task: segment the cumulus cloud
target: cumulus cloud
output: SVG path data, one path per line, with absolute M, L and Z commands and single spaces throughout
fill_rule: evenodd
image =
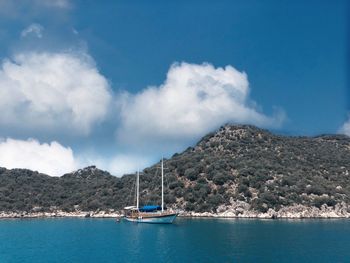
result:
M 16 54 L 12 60 L 6 59 L 2 64 L 0 70 L 0 125 L 4 127 L 10 127 L 18 129 L 41 130 L 48 132 L 62 132 L 82 134 L 88 134 L 94 124 L 103 120 L 106 116 L 111 98 L 108 81 L 99 72 L 92 58 L 86 54 L 34 52 Z
M 81 168 L 91 165 L 96 165 L 98 168 L 109 171 L 112 175 L 121 176 L 128 173 L 132 173 L 140 169 L 140 170 L 152 164 L 152 160 L 148 159 L 143 156 L 132 154 L 118 154 L 109 158 L 97 155 L 93 155 L 87 156 L 83 153 L 74 153 L 70 147 L 66 147 L 55 141 L 48 143 L 40 143 L 37 139 L 19 140 L 10 138 L 4 139 L 0 139 L 0 167 L 5 167 L 9 169 L 19 168 L 37 171 L 52 176 L 61 176 L 66 173 L 69 173 Z
M 0 141 L 0 166 L 5 167 L 10 169 L 15 168 L 26 168 L 53 176 L 60 176 L 65 173 L 70 172 L 76 169 L 78 165 L 74 157 L 73 152 L 70 147 L 65 147 L 54 141 L 48 144 L 46 143 L 41 143 L 38 141 L 33 139 L 25 140 L 17 140 L 9 138 L 8 139 Z
M 26 28 L 21 32 L 21 37 L 25 37 L 30 34 L 32 34 L 39 38 L 42 38 L 43 34 L 42 33 L 44 29 L 42 25 L 34 23 L 32 24 Z
M 342 134 L 344 134 L 348 136 L 350 136 L 350 116 L 349 118 L 342 126 L 339 130 L 338 132 Z
M 102 158 L 98 156 L 87 158 L 83 161 L 81 161 L 85 164 L 84 166 L 95 164 L 98 168 L 109 171 L 112 174 L 116 176 L 122 176 L 122 175 L 136 172 L 139 168 L 140 171 L 152 164 L 152 160 L 144 156 L 133 154 L 118 154 L 108 158 Z
M 121 115 L 121 126 L 117 132 L 118 139 L 124 143 L 139 145 L 143 143 L 158 142 L 174 143 L 178 145 L 197 138 L 225 123 L 247 123 L 265 127 L 272 127 L 279 126 L 284 118 L 283 112 L 276 112 L 275 116 L 270 117 L 257 110 L 256 103 L 249 99 L 249 85 L 247 76 L 244 72 L 240 72 L 233 67 L 217 68 L 210 64 L 195 64 L 181 63 L 172 65 L 169 70 L 164 84 L 157 87 L 149 87 L 141 92 L 134 95 L 125 93 L 120 101 Z

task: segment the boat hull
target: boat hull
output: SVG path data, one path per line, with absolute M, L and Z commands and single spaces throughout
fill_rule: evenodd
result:
M 161 215 L 153 216 L 149 216 L 129 217 L 125 217 L 126 220 L 130 222 L 142 223 L 159 224 L 169 224 L 173 223 L 173 222 L 177 216 L 176 212 L 175 214 Z

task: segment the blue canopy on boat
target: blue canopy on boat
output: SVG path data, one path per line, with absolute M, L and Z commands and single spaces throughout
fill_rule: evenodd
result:
M 161 210 L 161 206 L 157 205 L 148 205 L 141 207 L 139 210 L 139 211 L 144 212 L 150 212 L 154 211 Z

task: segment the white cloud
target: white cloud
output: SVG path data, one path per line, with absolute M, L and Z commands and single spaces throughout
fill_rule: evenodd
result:
M 0 166 L 10 169 L 17 168 L 25 168 L 55 176 L 59 176 L 77 169 L 78 165 L 74 158 L 71 148 L 63 146 L 57 142 L 54 141 L 48 144 L 44 143 L 42 144 L 36 140 L 32 139 L 26 140 L 17 140 L 9 138 L 8 139 L 0 141 Z
M 83 153 L 79 154 L 74 153 L 70 147 L 66 147 L 55 141 L 48 143 L 40 143 L 37 139 L 19 140 L 10 138 L 4 139 L 0 139 L 0 167 L 5 167 L 9 169 L 19 168 L 32 170 L 41 172 L 51 176 L 61 176 L 66 173 L 69 173 L 81 168 L 92 165 L 96 165 L 98 169 L 108 170 L 112 175 L 121 176 L 128 173 L 133 173 L 139 169 L 141 170 L 152 164 L 152 161 L 142 156 L 127 154 L 118 154 L 109 158 L 104 157 L 97 155 L 87 155 Z
M 34 23 L 32 24 L 26 28 L 21 32 L 21 37 L 25 37 L 29 34 L 34 34 L 36 37 L 41 38 L 42 38 L 43 34 L 42 33 L 44 29 L 42 25 Z
M 47 132 L 60 133 L 64 132 L 69 133 L 88 134 L 94 124 L 103 120 L 106 116 L 111 98 L 108 82 L 98 71 L 91 57 L 86 54 L 60 53 L 39 53 L 34 52 L 18 54 L 12 60 L 4 60 L 0 69 L 0 126 L 21 129 L 38 130 Z
M 129 154 L 118 154 L 110 158 L 106 158 L 96 157 L 88 158 L 83 161 L 84 166 L 95 164 L 98 168 L 109 171 L 112 175 L 121 176 L 125 174 L 132 173 L 136 172 L 139 168 L 140 171 L 152 164 L 152 160 L 141 156 Z
M 52 175 L 60 175 L 88 165 L 95 165 L 116 175 L 120 175 L 142 169 L 153 163 L 154 159 L 164 153 L 169 153 L 182 149 L 208 132 L 227 122 L 240 123 L 249 123 L 267 127 L 278 126 L 283 121 L 284 115 L 267 116 L 257 109 L 256 104 L 249 99 L 249 86 L 247 75 L 230 66 L 223 68 L 215 68 L 209 64 L 198 65 L 182 63 L 172 65 L 163 84 L 158 87 L 149 87 L 134 95 L 125 92 L 119 99 L 120 121 L 117 133 L 121 152 L 126 149 L 131 154 L 119 154 L 109 157 L 102 157 L 97 154 L 74 154 L 70 148 L 66 148 L 55 142 L 48 144 L 40 144 L 37 140 L 21 141 L 10 139 L 0 142 L 0 165 L 9 168 L 19 167 L 37 170 Z M 55 132 L 61 135 L 62 132 L 88 134 L 94 124 L 104 120 L 112 97 L 107 80 L 99 73 L 92 59 L 87 54 L 57 53 L 34 53 L 19 54 L 12 60 L 5 60 L 0 67 L 0 128 L 9 127 L 22 130 L 31 129 L 42 131 L 46 133 Z
M 240 72 L 231 66 L 223 68 L 216 68 L 210 64 L 194 64 L 182 63 L 172 65 L 168 72 L 166 81 L 158 87 L 149 87 L 141 92 L 134 95 L 125 93 L 120 102 L 121 114 L 121 126 L 117 132 L 118 139 L 125 144 L 134 145 L 161 143 L 184 145 L 189 141 L 200 137 L 221 125 L 229 122 L 236 123 L 248 123 L 266 127 L 279 126 L 284 118 L 283 112 L 277 112 L 275 116 L 269 117 L 258 111 L 254 102 L 249 99 L 249 85 L 247 76 L 244 72 Z
M 350 117 L 342 126 L 339 130 L 338 132 L 342 134 L 344 134 L 348 136 L 350 136 Z

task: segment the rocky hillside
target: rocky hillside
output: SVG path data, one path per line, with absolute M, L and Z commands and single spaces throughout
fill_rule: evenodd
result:
M 237 208 L 234 213 L 245 213 L 252 211 L 263 213 L 270 211 L 283 211 L 288 207 L 303 207 L 315 209 L 329 207 L 341 207 L 346 210 L 350 200 L 350 137 L 335 135 L 327 135 L 315 137 L 290 137 L 275 135 L 267 131 L 251 126 L 234 126 L 226 125 L 216 132 L 206 136 L 195 146 L 165 161 L 166 173 L 166 186 L 165 200 L 168 206 L 188 211 L 201 212 L 220 212 L 240 205 L 242 212 Z M 57 178 L 22 169 L 0 169 L 0 211 L 46 211 L 57 209 L 67 211 L 82 210 L 87 211 L 96 210 L 119 209 L 126 205 L 133 203 L 135 175 L 127 175 L 117 178 L 92 166 Z M 160 172 L 159 163 L 144 170 L 140 178 L 141 202 L 146 204 L 160 201 Z

